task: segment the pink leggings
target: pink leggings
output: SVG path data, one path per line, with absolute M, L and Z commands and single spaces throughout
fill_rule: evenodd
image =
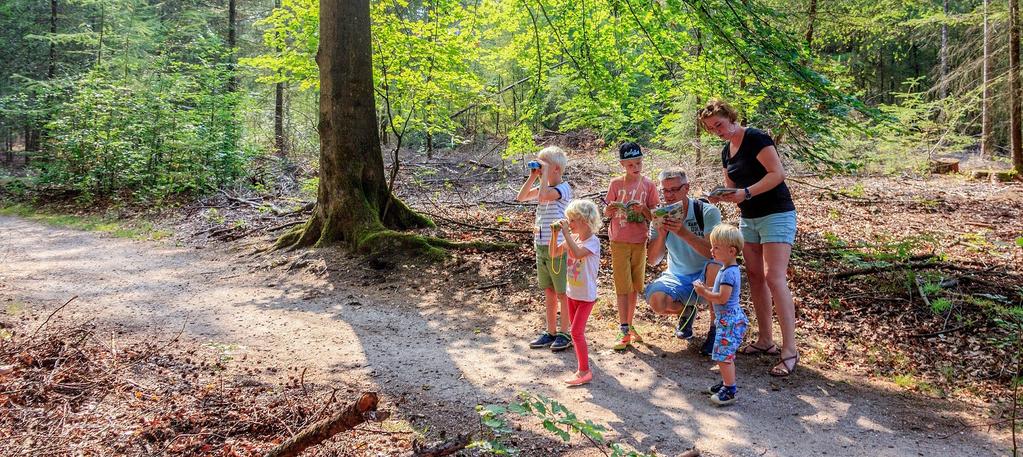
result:
M 582 372 L 589 371 L 588 356 L 588 350 L 585 338 L 585 327 L 596 301 L 583 301 L 575 300 L 569 297 L 567 301 L 569 316 L 571 324 L 571 334 L 578 363 L 578 370 Z

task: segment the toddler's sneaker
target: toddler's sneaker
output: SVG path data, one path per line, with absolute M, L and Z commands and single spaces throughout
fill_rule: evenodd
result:
M 724 387 L 723 382 L 718 382 L 718 383 L 712 386 L 707 389 L 707 393 L 714 394 L 716 394 Z
M 737 401 L 736 396 L 737 389 L 736 386 L 722 386 L 718 391 L 710 397 L 711 402 L 719 406 L 725 406 L 733 404 Z
M 529 344 L 530 348 L 536 349 L 549 347 L 555 342 L 556 338 L 548 332 L 544 332 L 537 338 Z
M 690 340 L 693 336 L 692 326 L 697 312 L 696 306 L 687 303 L 679 315 L 677 324 L 674 333 L 677 338 Z
M 555 352 L 562 351 L 572 346 L 573 344 L 570 336 L 567 334 L 559 332 L 555 337 L 554 341 L 550 346 L 551 350 Z

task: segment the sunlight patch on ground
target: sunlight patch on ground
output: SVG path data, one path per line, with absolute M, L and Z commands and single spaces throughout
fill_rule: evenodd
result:
M 806 395 L 799 395 L 797 398 L 811 406 L 815 410 L 813 414 L 802 415 L 800 418 L 810 424 L 821 425 L 837 425 L 840 420 L 848 414 L 851 405 L 834 399 L 817 397 Z

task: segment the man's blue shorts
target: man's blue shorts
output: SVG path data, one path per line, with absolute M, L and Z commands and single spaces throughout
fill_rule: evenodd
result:
M 662 292 L 671 297 L 674 301 L 682 303 L 691 303 L 695 305 L 700 298 L 694 291 L 692 282 L 696 280 L 703 280 L 703 271 L 699 271 L 689 275 L 683 275 L 679 276 L 666 271 L 658 278 L 647 285 L 644 291 L 645 298 L 648 303 L 653 294 L 657 292 Z

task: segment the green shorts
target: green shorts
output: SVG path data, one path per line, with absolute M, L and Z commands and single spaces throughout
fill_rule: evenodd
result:
M 566 276 L 567 252 L 554 260 L 553 263 L 549 253 L 549 246 L 536 246 L 536 267 L 538 284 L 541 290 L 553 288 L 557 294 L 564 294 L 566 290 Z

